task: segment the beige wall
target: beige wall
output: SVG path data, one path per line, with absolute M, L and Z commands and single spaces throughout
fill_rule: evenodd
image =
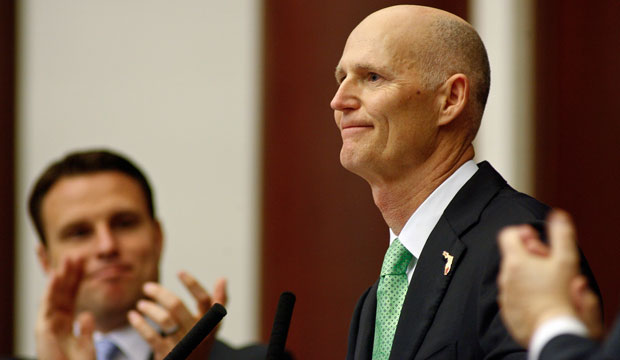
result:
M 33 329 L 37 306 L 46 281 L 34 256 L 37 239 L 24 214 L 27 192 L 37 175 L 48 162 L 73 149 L 91 147 L 109 147 L 131 155 L 146 171 L 155 187 L 157 205 L 166 233 L 165 255 L 162 263 L 163 283 L 190 300 L 174 275 L 181 269 L 189 270 L 210 287 L 219 275 L 229 278 L 229 312 L 220 335 L 235 344 L 257 339 L 257 271 L 258 227 L 257 214 L 259 115 L 258 91 L 260 76 L 260 2 L 252 0 L 234 1 L 139 1 L 24 0 L 19 3 L 19 116 L 17 126 L 18 165 L 17 178 L 18 222 L 17 321 L 17 354 L 34 355 Z

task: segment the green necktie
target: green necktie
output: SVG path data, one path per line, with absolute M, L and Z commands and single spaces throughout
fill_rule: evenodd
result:
M 413 256 L 400 242 L 397 237 L 389 247 L 384 258 L 377 293 L 377 306 L 372 360 L 379 360 L 388 359 L 390 354 L 394 336 L 402 307 L 408 287 L 408 279 L 406 273 L 407 267 Z

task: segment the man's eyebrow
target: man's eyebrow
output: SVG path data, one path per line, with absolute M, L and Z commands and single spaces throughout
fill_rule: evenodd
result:
M 386 67 L 378 66 L 373 64 L 367 63 L 360 63 L 355 66 L 356 71 L 367 72 L 377 72 L 382 74 L 387 73 L 388 73 L 388 68 Z
M 77 228 L 90 226 L 90 224 L 85 220 L 81 219 L 77 219 L 70 222 L 61 226 L 58 232 L 60 236 L 60 237 L 64 237 L 72 231 L 73 231 Z
M 335 77 L 337 82 L 340 84 L 341 80 L 342 79 L 340 79 L 344 72 L 344 70 L 339 66 L 341 65 L 337 65 L 335 69 L 334 74 Z

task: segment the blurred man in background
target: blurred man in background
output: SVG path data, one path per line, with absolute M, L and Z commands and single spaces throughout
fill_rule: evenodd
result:
M 126 359 L 131 360 L 162 359 L 214 303 L 226 304 L 226 284 L 224 279 L 218 280 L 211 295 L 188 273 L 180 272 L 178 276 L 196 301 L 197 310 L 190 310 L 176 295 L 159 284 L 159 265 L 164 239 L 161 225 L 156 216 L 151 188 L 144 174 L 128 159 L 108 151 L 85 151 L 71 154 L 48 167 L 36 182 L 29 200 L 29 211 L 40 240 L 37 256 L 49 280 L 39 311 L 36 328 L 36 342 L 39 359 L 109 359 Z M 236 350 L 217 340 L 212 332 L 191 356 L 200 359 L 263 359 L 265 347 L 257 346 Z

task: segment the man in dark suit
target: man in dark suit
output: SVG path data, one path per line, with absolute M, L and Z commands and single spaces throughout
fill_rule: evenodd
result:
M 499 242 L 502 258 L 499 277 L 499 300 L 501 307 L 501 314 L 509 331 L 520 344 L 529 348 L 530 360 L 595 359 L 620 359 L 620 319 L 617 320 L 615 326 L 602 346 L 596 340 L 600 338 L 602 327 L 598 299 L 588 286 L 587 281 L 579 272 L 578 267 L 579 257 L 574 226 L 568 214 L 556 210 L 549 216 L 548 227 L 549 246 L 542 243 L 537 232 L 528 225 L 512 226 L 502 231 L 499 237 Z
M 475 30 L 465 21 L 450 13 L 427 7 L 401 5 L 380 10 L 368 16 L 350 34 L 335 73 L 339 87 L 331 103 L 343 143 L 340 158 L 343 167 L 367 180 L 370 185 L 374 200 L 390 230 L 390 244 L 384 260 L 379 281 L 364 293 L 357 304 L 351 323 L 347 359 L 482 359 L 525 358 L 525 351 L 513 341 L 502 324 L 498 313 L 496 278 L 499 262 L 496 234 L 504 225 L 536 221 L 544 218 L 548 207 L 512 189 L 488 163 L 474 164 L 472 142 L 479 127 L 489 90 L 490 72 L 485 48 Z
M 48 167 L 36 182 L 29 200 L 29 211 L 40 239 L 38 257 L 50 280 L 39 310 L 36 328 L 37 352 L 39 359 L 136 359 L 162 359 L 191 328 L 202 314 L 215 302 L 226 304 L 225 280 L 221 279 L 215 285 L 213 294 L 209 294 L 190 273 L 180 272 L 179 277 L 195 299 L 198 312 L 190 311 L 176 295 L 158 283 L 158 269 L 164 236 L 156 216 L 150 185 L 144 174 L 131 162 L 122 156 L 106 151 L 84 151 L 70 154 Z M 232 349 L 211 335 L 192 353 L 195 359 L 263 359 L 266 347 L 251 347 L 241 350 Z

